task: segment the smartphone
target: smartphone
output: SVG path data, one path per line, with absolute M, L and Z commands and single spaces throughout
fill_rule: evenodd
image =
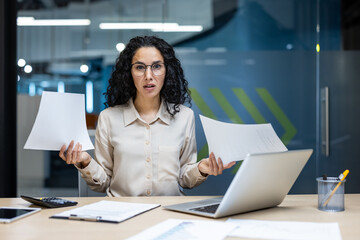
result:
M 25 217 L 40 211 L 42 209 L 40 208 L 27 208 L 7 207 L 0 207 L 0 223 L 10 223 L 21 218 Z

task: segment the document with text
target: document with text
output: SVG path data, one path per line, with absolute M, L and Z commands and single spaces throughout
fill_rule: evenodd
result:
M 39 108 L 35 122 L 23 149 L 46 150 L 50 150 L 59 151 L 64 143 L 67 147 L 73 139 L 75 143 L 79 142 L 82 146 L 82 150 L 95 149 L 91 141 L 86 127 L 85 110 L 85 103 L 84 94 L 50 92 L 44 91 L 42 95 Z
M 224 239 L 236 226 L 232 224 L 227 223 L 218 221 L 202 220 L 190 220 L 172 219 L 168 219 L 132 237 L 126 240 L 181 240 L 185 239 L 198 240 L 204 239 L 219 240 Z
M 200 115 L 200 119 L 202 124 L 210 152 L 214 153 L 216 158 L 220 157 L 224 164 L 234 161 L 237 161 L 245 159 L 246 155 L 250 153 L 257 153 L 278 152 L 287 151 L 286 147 L 277 135 L 270 123 L 264 124 L 240 124 L 228 123 L 215 120 Z
M 234 237 L 263 239 L 291 240 L 304 240 L 302 239 L 311 240 L 325 239 L 330 240 L 342 240 L 341 235 L 338 223 L 324 223 L 310 222 L 276 221 L 253 220 L 233 219 L 229 219 L 225 222 L 228 223 L 236 224 L 238 227 L 227 236 Z

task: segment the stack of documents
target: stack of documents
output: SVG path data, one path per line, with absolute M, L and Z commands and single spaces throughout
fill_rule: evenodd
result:
M 313 240 L 323 239 L 330 240 L 342 240 L 338 223 L 325 223 L 303 222 L 277 221 L 248 220 L 238 219 L 230 219 L 225 222 L 221 221 L 194 220 L 169 219 L 127 239 L 128 240 L 180 240 L 184 239 L 199 240 L 203 239 L 220 240 L 229 237 L 251 238 L 260 239 L 293 240 L 304 240 L 302 239 Z

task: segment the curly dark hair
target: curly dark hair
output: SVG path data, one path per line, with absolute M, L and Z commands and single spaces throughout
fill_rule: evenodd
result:
M 185 79 L 182 67 L 180 61 L 176 58 L 174 50 L 172 46 L 162 39 L 155 36 L 139 36 L 131 39 L 124 50 L 120 54 L 116 61 L 115 69 L 114 69 L 110 78 L 106 93 L 104 93 L 106 99 L 105 106 L 110 107 L 118 105 L 122 105 L 128 103 L 129 99 L 136 97 L 136 88 L 131 73 L 131 66 L 133 57 L 138 49 L 144 47 L 154 47 L 159 50 L 164 59 L 164 61 L 166 68 L 166 73 L 163 87 L 160 92 L 161 99 L 165 101 L 167 110 L 171 116 L 173 116 L 180 111 L 180 105 L 186 102 L 191 105 L 190 91 L 188 88 L 188 81 Z

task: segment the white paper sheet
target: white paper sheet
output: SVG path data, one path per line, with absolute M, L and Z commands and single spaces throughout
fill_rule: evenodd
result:
M 135 216 L 139 214 L 160 206 L 159 204 L 151 204 L 133 203 L 110 201 L 103 200 L 98 202 L 73 209 L 57 214 L 53 215 L 52 218 L 70 218 L 75 215 L 80 217 L 83 216 L 89 218 L 94 217 L 92 218 L 101 217 L 101 221 L 105 221 L 120 222 Z
M 325 223 L 303 222 L 277 221 L 248 220 L 233 219 L 229 219 L 225 222 L 236 224 L 238 227 L 228 235 L 232 237 L 252 238 L 285 240 L 318 240 L 322 239 L 331 240 L 342 240 L 341 235 L 338 223 Z
M 72 139 L 76 143 L 78 142 L 82 144 L 82 150 L 94 149 L 94 148 L 87 131 L 85 116 L 85 102 L 83 94 L 49 92 L 43 91 L 38 112 L 36 119 L 31 132 L 23 149 L 50 150 L 59 151 L 63 144 L 69 145 Z
M 128 240 L 190 240 L 204 239 L 211 240 L 224 239 L 235 227 L 235 225 L 219 221 L 197 220 L 168 219 L 132 237 L 127 239 Z
M 255 153 L 278 152 L 287 151 L 286 147 L 279 138 L 270 124 L 236 124 L 217 121 L 200 115 L 200 117 L 207 141 L 209 149 L 209 153 L 213 152 L 217 158 L 220 157 L 225 165 L 226 164 L 232 161 L 237 161 L 245 159 L 246 155 L 249 153 Z

